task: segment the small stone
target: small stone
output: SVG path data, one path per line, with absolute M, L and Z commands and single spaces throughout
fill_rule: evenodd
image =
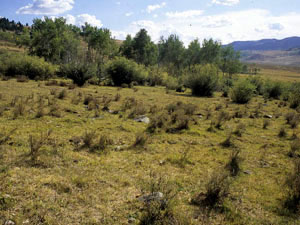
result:
M 15 222 L 11 220 L 7 220 L 4 224 L 5 225 L 15 225 Z
M 265 115 L 264 118 L 272 119 L 274 117 L 271 115 Z
M 244 171 L 244 173 L 248 175 L 252 174 L 252 172 L 248 170 Z
M 135 118 L 134 121 L 138 122 L 142 122 L 148 124 L 150 123 L 150 119 L 146 116 L 142 115 L 142 116 Z
M 153 193 L 149 194 L 151 195 L 145 195 L 138 198 L 138 199 L 140 202 L 144 202 L 145 203 L 150 202 L 154 200 L 161 200 L 163 197 L 164 196 L 163 193 L 159 192 L 155 192 Z
M 130 223 L 128 224 L 135 223 L 136 219 L 132 217 L 131 216 L 128 220 L 128 223 Z

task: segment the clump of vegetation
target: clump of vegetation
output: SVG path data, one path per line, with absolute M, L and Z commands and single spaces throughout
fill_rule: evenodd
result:
M 243 132 L 245 129 L 245 125 L 243 123 L 239 123 L 236 127 L 236 128 L 233 133 L 234 134 L 239 137 L 241 137 Z
M 247 80 L 240 80 L 235 83 L 233 89 L 232 87 L 230 95 L 233 102 L 240 104 L 244 104 L 248 103 L 251 99 L 253 95 L 255 90 L 255 86 Z
M 300 139 L 298 138 L 296 138 L 291 142 L 290 147 L 290 152 L 287 154 L 291 157 L 294 157 L 298 154 L 296 154 L 298 150 L 299 152 L 300 148 Z
M 263 122 L 263 129 L 268 129 L 266 128 L 270 125 L 270 121 L 268 119 L 264 119 Z
M 93 151 L 100 151 L 106 153 L 108 152 L 106 151 L 108 146 L 113 144 L 113 140 L 107 135 L 105 134 L 101 134 L 103 135 L 100 135 L 98 142 L 90 149 Z
M 151 181 L 144 186 L 149 195 L 143 196 L 138 199 L 143 203 L 142 213 L 140 218 L 139 225 L 165 225 L 169 224 L 176 225 L 187 225 L 191 223 L 179 212 L 175 210 L 177 193 L 176 189 L 172 183 L 162 176 L 158 176 L 152 173 L 150 176 Z
M 269 98 L 278 99 L 279 99 L 283 92 L 283 86 L 281 82 L 267 81 L 264 86 L 264 93 L 265 97 Z
M 299 212 L 300 206 L 300 160 L 298 159 L 296 159 L 294 165 L 294 170 L 288 177 L 286 181 L 286 185 L 288 188 L 288 195 L 286 200 L 284 204 L 285 208 L 287 208 L 290 212 L 295 213 Z
M 153 116 L 150 120 L 150 122 L 147 128 L 147 131 L 150 133 L 155 133 L 157 130 L 165 128 L 166 125 L 170 119 L 168 115 L 169 114 L 163 113 L 158 114 Z
M 109 75 L 112 80 L 114 85 L 117 86 L 121 86 L 122 84 L 126 84 L 128 85 L 134 81 L 138 83 L 138 84 L 142 84 L 146 81 L 148 74 L 144 67 L 140 65 L 139 65 L 133 61 L 125 58 L 126 57 L 118 57 L 113 60 L 107 65 L 106 73 Z
M 220 143 L 221 146 L 225 148 L 229 148 L 229 147 L 233 146 L 232 138 L 232 134 L 230 133 L 224 141 Z
M 16 132 L 17 128 L 15 128 L 6 133 L 0 133 L 0 145 L 2 145 L 6 143 L 10 140 L 12 135 Z
M 192 68 L 190 73 L 187 78 L 186 82 L 185 82 L 187 87 L 191 88 L 192 92 L 193 95 L 198 96 L 212 96 L 217 87 L 218 80 L 218 76 L 217 69 L 216 67 L 212 65 L 208 65 L 202 66 L 197 65 Z
M 133 145 L 133 147 L 144 147 L 147 142 L 149 137 L 148 136 L 147 134 L 142 132 L 143 133 L 137 133 L 136 136 L 135 141 Z
M 138 104 L 137 100 L 133 97 L 127 97 L 124 101 L 121 108 L 123 112 L 124 111 L 125 112 L 127 110 L 131 109 L 136 106 L 138 105 Z
M 281 137 L 286 137 L 287 135 L 287 133 L 284 127 L 281 127 L 279 133 L 278 132 L 278 137 L 283 138 Z
M 212 209 L 218 207 L 222 207 L 223 202 L 226 197 L 228 196 L 229 192 L 229 182 L 227 173 L 215 172 L 211 177 L 207 184 L 206 183 L 205 189 L 206 189 L 204 193 L 202 192 L 194 197 L 191 202 L 196 205 L 205 208 Z
M 13 119 L 15 119 L 20 116 L 24 116 L 26 111 L 26 107 L 25 103 L 23 99 L 21 99 L 15 106 L 13 112 Z
M 42 148 L 48 140 L 52 132 L 52 130 L 49 130 L 45 133 L 41 133 L 39 138 L 32 135 L 29 136 L 29 142 L 30 150 L 29 155 L 32 161 L 35 162 L 40 154 L 41 147 Z
M 290 104 L 290 107 L 294 109 L 298 108 L 300 105 L 300 84 L 299 82 L 297 83 L 292 84 L 290 92 L 289 100 Z
M 66 89 L 62 89 L 59 93 L 57 97 L 58 99 L 62 99 L 61 100 L 66 98 L 67 96 L 67 90 Z
M 285 115 L 285 120 L 286 118 L 287 124 L 289 124 L 293 129 L 297 128 L 298 125 L 300 121 L 300 115 L 295 112 L 290 112 Z
M 225 167 L 229 172 L 231 176 L 237 176 L 240 171 L 240 163 L 241 159 L 239 155 L 240 153 L 240 151 L 238 150 L 233 150 L 233 151 L 230 156 L 229 161 L 226 165 Z
M 86 131 L 82 137 L 83 143 L 83 147 L 92 148 L 93 144 L 94 144 L 94 140 L 96 136 L 96 133 L 93 131 Z
M 54 76 L 55 73 L 57 69 L 56 66 L 53 65 L 47 62 L 42 58 L 37 57 L 35 56 L 31 56 L 20 53 L 8 53 L 4 54 L 0 54 L 0 71 L 2 71 L 5 76 L 12 77 L 18 76 L 22 75 L 27 77 L 30 79 L 47 79 Z
M 222 129 L 221 128 L 226 121 L 230 120 L 230 116 L 228 112 L 224 111 L 220 111 L 214 124 L 216 125 L 214 126 L 218 129 Z
M 70 64 L 62 65 L 60 68 L 60 73 L 59 71 L 60 76 L 69 78 L 69 79 L 73 80 L 74 84 L 79 85 L 77 86 L 82 87 L 91 77 L 95 76 L 96 71 L 94 66 L 88 63 L 74 63 Z

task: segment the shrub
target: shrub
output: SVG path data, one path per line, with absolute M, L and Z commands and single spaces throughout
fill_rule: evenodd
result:
M 71 64 L 61 65 L 59 73 L 60 76 L 69 78 L 69 79 L 73 80 L 74 83 L 80 87 L 82 87 L 89 79 L 93 77 L 94 74 L 96 74 L 96 70 L 94 65 L 87 63 L 73 63 Z
M 268 98 L 270 98 L 279 99 L 281 95 L 283 92 L 283 86 L 281 82 L 267 81 L 265 82 L 264 91 L 264 95 Z
M 297 128 L 298 125 L 300 121 L 300 115 L 294 112 L 290 112 L 285 115 L 285 120 L 286 118 L 287 124 L 289 124 L 293 129 Z
M 21 76 L 17 76 L 17 82 L 24 83 L 29 81 L 28 77 L 27 77 L 23 75 Z
M 286 137 L 287 135 L 287 133 L 284 127 L 281 127 L 279 133 L 278 132 L 278 137 Z
M 86 131 L 83 136 L 82 138 L 83 142 L 84 145 L 82 146 L 89 148 L 91 148 L 94 142 L 94 139 L 96 135 L 97 134 L 93 131 L 88 132 Z
M 234 85 L 234 86 L 231 90 L 230 96 L 231 96 L 232 101 L 239 104 L 243 104 L 248 103 L 251 99 L 255 90 L 255 86 L 252 84 L 247 80 L 238 80 Z
M 175 211 L 176 199 L 177 194 L 176 187 L 170 182 L 165 178 L 156 176 L 151 173 L 151 179 L 149 183 L 147 183 L 146 190 L 150 194 L 145 196 L 140 197 L 139 199 L 143 204 L 142 213 L 140 219 L 139 225 L 186 225 L 191 224 L 179 211 Z
M 193 95 L 198 96 L 212 96 L 217 87 L 218 81 L 218 68 L 213 65 L 208 64 L 208 65 L 203 66 L 197 65 L 192 68 L 190 73 L 187 77 L 185 83 L 187 87 L 191 88 L 192 92 Z
M 264 119 L 263 122 L 263 129 L 268 129 L 266 128 L 270 125 L 270 121 L 268 119 Z
M 263 94 L 264 82 L 261 77 L 255 76 L 250 76 L 252 77 L 248 78 L 249 82 L 255 86 L 255 93 L 261 95 Z
M 30 152 L 29 155 L 30 156 L 32 161 L 36 161 L 38 156 L 39 156 L 41 147 L 42 147 L 49 138 L 52 132 L 51 130 L 50 130 L 45 133 L 41 133 L 40 138 L 35 137 L 31 135 L 29 137 Z
M 99 141 L 90 149 L 93 151 L 101 150 L 99 151 L 106 153 L 106 151 L 105 151 L 107 147 L 108 146 L 113 144 L 113 140 L 107 135 L 104 134 L 100 136 Z
M 290 105 L 291 108 L 295 109 L 300 106 L 300 83 L 298 82 L 299 83 L 294 83 L 291 87 L 289 99 Z
M 57 67 L 47 62 L 42 58 L 40 58 L 35 56 L 31 56 L 25 55 L 21 53 L 6 53 L 8 54 L 4 54 L 0 55 L 0 72 L 1 72 L 7 76 L 12 77 L 19 76 L 17 75 L 22 75 L 26 76 L 30 79 L 47 79 L 54 76 L 55 73 L 57 69 Z
M 241 160 L 239 156 L 240 151 L 238 150 L 234 150 L 231 154 L 229 161 L 226 165 L 225 168 L 230 171 L 231 176 L 237 176 L 240 171 L 240 165 L 239 165 Z
M 118 57 L 108 63 L 106 70 L 106 72 L 110 77 L 112 80 L 114 85 L 117 86 L 121 86 L 122 84 L 126 84 L 128 85 L 133 82 L 135 81 L 139 84 L 144 84 L 148 76 L 148 73 L 144 67 L 145 66 L 139 65 L 133 61 L 125 58 L 126 57 Z
M 287 209 L 294 213 L 299 212 L 300 206 L 300 159 L 297 159 L 295 162 L 294 166 L 294 170 L 288 177 L 286 181 L 286 184 L 288 188 L 288 195 L 284 205 Z
M 211 177 L 205 187 L 206 190 L 205 193 L 201 192 L 201 193 L 192 198 L 192 203 L 199 206 L 206 208 L 214 208 L 219 205 L 223 205 L 222 204 L 224 200 L 226 196 L 227 198 L 229 188 L 228 175 L 223 173 L 218 172 L 220 173 L 215 172 Z
M 133 146 L 134 147 L 143 147 L 146 143 L 148 139 L 148 135 L 144 133 L 138 133 L 137 135 L 136 133 L 136 138 L 134 143 Z
M 180 86 L 181 86 L 177 78 L 170 76 L 168 76 L 166 80 L 165 87 L 166 85 L 167 90 L 175 90 Z

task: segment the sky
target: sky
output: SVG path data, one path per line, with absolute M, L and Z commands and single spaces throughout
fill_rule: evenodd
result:
M 212 38 L 226 44 L 236 41 L 256 40 L 268 38 L 272 38 L 281 39 L 292 36 L 300 36 L 300 0 L 0 0 L 0 17 L 5 17 L 11 20 L 20 21 L 24 24 L 26 23 L 31 24 L 34 18 L 42 18 L 46 16 L 53 18 L 58 17 L 64 17 L 68 23 L 80 26 L 87 22 L 94 26 L 110 29 L 112 36 L 118 39 L 124 40 L 128 34 L 134 36 L 140 29 L 145 28 L 153 41 L 158 42 L 161 36 L 167 37 L 171 34 L 177 34 L 186 46 L 193 40 L 198 38 L 200 42 L 204 39 Z

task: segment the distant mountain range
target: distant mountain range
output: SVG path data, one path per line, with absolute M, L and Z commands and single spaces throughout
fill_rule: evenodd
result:
M 280 40 L 274 39 L 266 39 L 255 41 L 237 41 L 228 45 L 232 45 L 235 50 L 241 52 L 241 59 L 243 62 L 250 63 L 276 65 L 295 66 L 300 67 L 300 37 L 291 37 Z
M 256 41 L 237 41 L 230 44 L 231 45 L 232 45 L 235 50 L 240 51 L 246 51 L 244 50 L 253 51 L 273 51 L 277 50 L 284 51 L 296 48 L 300 48 L 300 37 L 290 37 L 281 40 L 273 39 L 264 39 Z

